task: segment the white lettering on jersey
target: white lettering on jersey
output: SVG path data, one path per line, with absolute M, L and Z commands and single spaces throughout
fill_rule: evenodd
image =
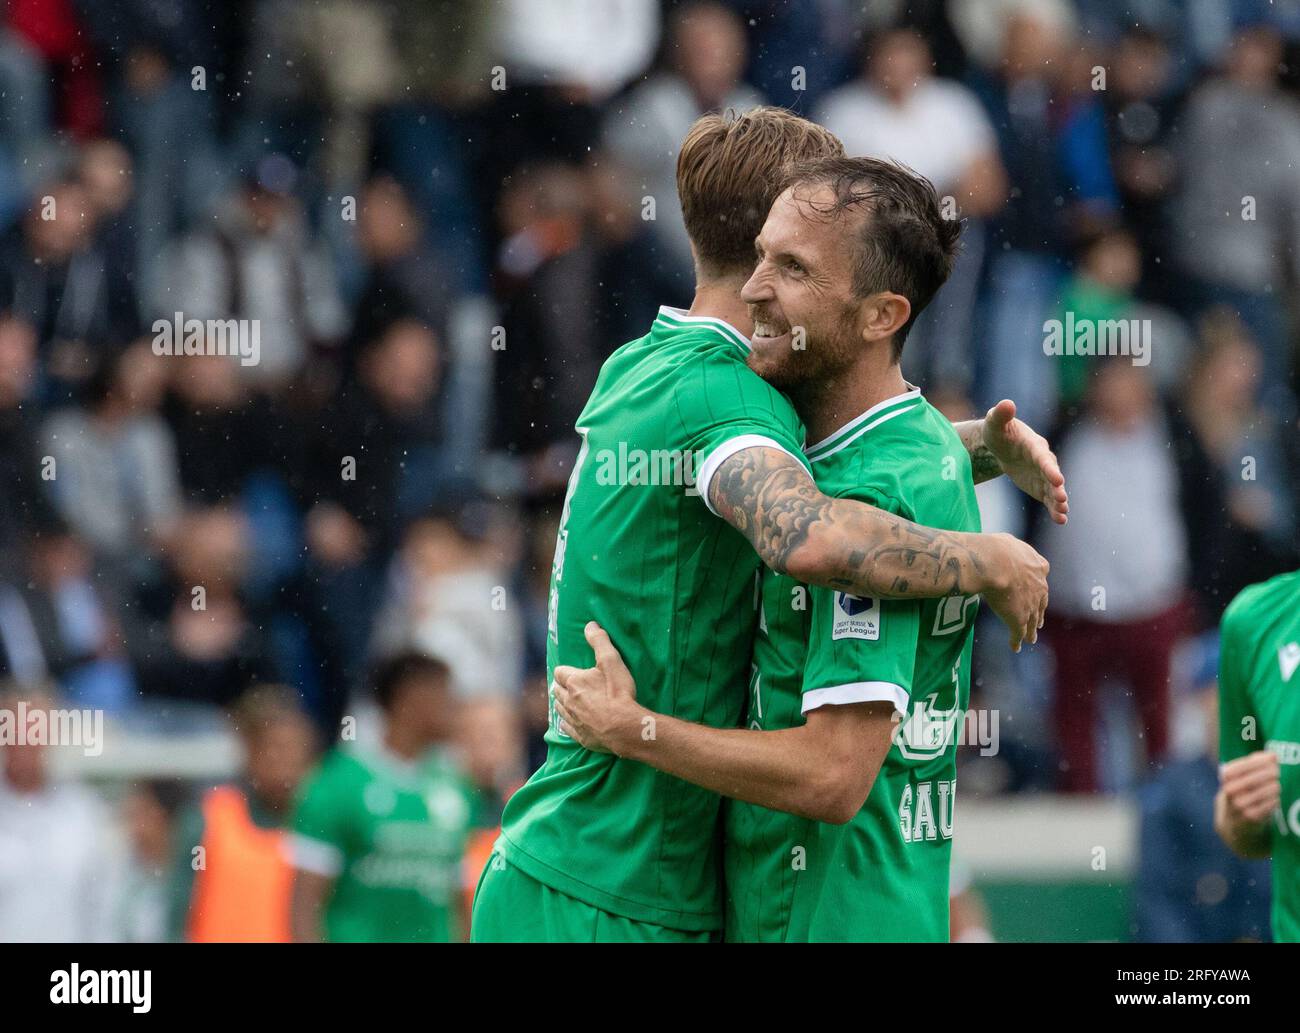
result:
M 953 837 L 956 779 L 934 782 L 926 781 L 915 784 L 908 783 L 903 787 L 898 810 L 900 832 L 905 843 L 926 841 L 949 840 Z M 934 797 L 937 790 L 938 798 L 938 821 L 936 826 L 934 810 Z
M 937 837 L 937 829 L 934 818 L 933 807 L 933 784 L 928 781 L 918 783 L 916 791 L 916 808 L 912 841 L 919 841 L 923 838 L 933 842 Z
M 1300 643 L 1292 642 L 1279 649 L 1278 658 L 1283 682 L 1289 682 L 1292 676 L 1300 665 Z

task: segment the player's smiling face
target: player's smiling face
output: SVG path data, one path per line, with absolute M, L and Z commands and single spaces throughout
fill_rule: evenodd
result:
M 851 257 L 854 251 L 849 235 L 857 220 L 854 216 L 832 218 L 824 213 L 835 199 L 829 186 L 794 186 L 778 196 L 756 241 L 757 266 L 740 293 L 755 324 L 749 366 L 773 384 L 788 391 L 809 380 L 830 375 L 850 363 L 855 345 L 862 343 L 857 330 L 860 301 L 853 295 Z

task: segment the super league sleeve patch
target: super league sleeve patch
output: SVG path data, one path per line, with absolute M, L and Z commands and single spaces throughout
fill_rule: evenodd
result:
M 872 598 L 861 598 L 842 592 L 835 592 L 832 615 L 832 640 L 848 639 L 875 640 L 880 639 L 881 613 L 880 599 Z

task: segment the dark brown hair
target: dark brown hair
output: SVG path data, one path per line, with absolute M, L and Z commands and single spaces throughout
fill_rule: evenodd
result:
M 887 290 L 907 298 L 911 305 L 910 319 L 893 335 L 894 360 L 900 358 L 906 336 L 917 318 L 949 276 L 958 250 L 961 226 L 957 220 L 944 218 L 932 183 L 899 163 L 870 158 L 830 157 L 800 164 L 789 172 L 782 187 L 829 186 L 836 200 L 828 204 L 815 206 L 818 212 L 832 218 L 846 212 L 864 213 L 855 238 L 857 246 L 853 264 L 853 290 L 859 298 Z

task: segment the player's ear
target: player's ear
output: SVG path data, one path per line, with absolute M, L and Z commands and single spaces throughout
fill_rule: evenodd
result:
M 908 320 L 911 314 L 911 304 L 906 297 L 892 292 L 881 292 L 870 296 L 863 302 L 862 338 L 868 343 L 873 343 L 891 338 Z

